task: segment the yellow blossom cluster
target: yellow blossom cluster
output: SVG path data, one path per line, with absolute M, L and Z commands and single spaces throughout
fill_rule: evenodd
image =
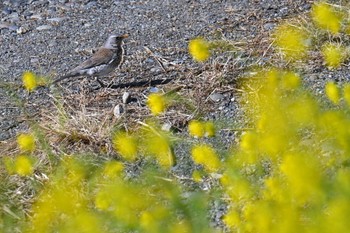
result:
M 350 135 L 347 97 L 349 90 L 349 84 L 344 85 L 343 91 L 334 83 L 328 83 L 325 88 L 326 95 L 337 107 L 325 110 L 320 104 L 308 91 L 298 85 L 292 85 L 293 88 L 286 88 L 286 83 L 295 83 L 285 80 L 290 78 L 295 79 L 300 76 L 289 71 L 273 69 L 258 72 L 257 76 L 261 82 L 254 81 L 247 83 L 247 87 L 255 89 L 256 95 L 249 96 L 249 101 L 245 101 L 247 110 L 256 125 L 255 130 L 248 132 L 242 136 L 241 141 L 226 164 L 226 170 L 220 180 L 226 194 L 229 198 L 230 207 L 224 218 L 225 224 L 235 232 L 296 232 L 300 231 L 309 232 L 340 232 L 350 227 L 348 222 L 342 216 L 350 211 L 349 207 L 339 206 L 350 202 L 347 191 L 349 186 L 349 179 L 343 179 L 349 172 L 344 163 L 349 160 L 350 144 L 349 140 Z M 256 108 L 254 112 L 250 111 L 252 106 Z
M 166 100 L 163 94 L 153 93 L 148 96 L 147 104 L 151 111 L 153 115 L 158 115 L 163 112 L 165 111 L 166 107 Z
M 188 199 L 192 204 L 194 209 L 188 207 L 180 197 L 181 190 L 176 184 L 160 177 L 151 169 L 145 171 L 141 177 L 131 182 L 123 178 L 127 175 L 122 165 L 118 162 L 108 162 L 101 164 L 99 168 L 79 159 L 70 156 L 63 158 L 60 164 L 34 203 L 31 212 L 33 213 L 25 228 L 25 232 L 50 232 L 54 231 L 63 232 L 113 232 L 117 230 L 123 232 L 137 231 L 142 232 L 192 232 L 196 231 L 206 233 L 212 230 L 205 224 L 194 225 L 198 220 L 198 215 L 203 215 L 207 205 L 203 195 L 189 195 Z
M 17 144 L 20 151 L 20 155 L 16 156 L 15 158 L 5 157 L 4 160 L 5 165 L 7 170 L 9 174 L 17 174 L 21 176 L 31 176 L 34 170 L 34 159 L 30 157 L 30 154 L 36 149 L 34 136 L 31 134 L 22 134 L 24 133 L 17 135 Z
M 340 31 L 343 19 L 342 13 L 333 6 L 332 5 L 325 2 L 321 2 L 313 5 L 311 13 L 312 17 L 312 18 L 317 25 L 323 29 L 330 31 L 330 32 L 335 34 L 339 32 Z
M 190 135 L 199 138 L 206 136 L 207 137 L 214 137 L 215 135 L 215 127 L 214 123 L 210 121 L 204 122 L 196 120 L 193 120 L 189 122 L 188 128 Z
M 196 61 L 200 61 L 200 62 L 204 61 L 208 59 L 210 55 L 210 49 L 209 42 L 205 40 L 202 38 L 198 38 L 191 40 L 189 44 L 189 52 Z

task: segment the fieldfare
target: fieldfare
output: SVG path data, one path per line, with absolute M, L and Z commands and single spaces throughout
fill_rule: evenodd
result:
M 122 44 L 123 46 L 123 39 L 128 38 L 128 33 L 120 36 L 110 35 L 104 45 L 100 48 L 98 50 L 94 55 L 87 60 L 82 63 L 78 66 L 71 70 L 64 76 L 57 79 L 51 83 L 54 84 L 68 78 L 80 76 L 96 77 L 95 78 L 103 88 L 104 84 L 99 80 L 99 77 L 105 76 L 113 71 L 122 63 L 123 59 L 124 50 Z

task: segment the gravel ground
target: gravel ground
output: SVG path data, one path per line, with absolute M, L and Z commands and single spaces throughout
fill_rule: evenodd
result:
M 119 1 L 41 0 L 4 0 L 0 5 L 0 46 L 1 50 L 0 65 L 1 76 L 0 95 L 0 141 L 9 138 L 26 127 L 21 122 L 23 111 L 13 104 L 13 99 L 8 97 L 9 92 L 5 84 L 12 83 L 20 84 L 22 71 L 30 70 L 47 77 L 54 78 L 63 74 L 89 56 L 92 50 L 101 45 L 109 34 L 129 33 L 131 38 L 127 40 L 127 56 L 121 70 L 116 72 L 113 79 L 120 84 L 126 84 L 134 82 L 146 82 L 142 88 L 119 88 L 114 95 L 122 95 L 124 91 L 148 94 L 148 90 L 152 83 L 147 83 L 151 80 L 170 79 L 172 83 L 179 83 L 189 86 L 194 91 L 200 92 L 204 85 L 212 86 L 213 80 L 207 77 L 214 74 L 209 72 L 206 77 L 194 74 L 208 70 L 208 64 L 215 62 L 215 58 L 206 64 L 194 64 L 187 52 L 188 40 L 199 35 L 209 39 L 225 39 L 255 45 L 249 48 L 257 51 L 267 45 L 268 41 L 267 35 L 275 26 L 279 20 L 295 16 L 310 9 L 310 1 L 187 1 Z M 231 118 L 236 115 L 239 108 L 234 92 L 228 90 L 211 108 L 210 118 Z M 38 109 L 47 99 L 48 89 L 41 89 L 29 95 L 23 90 L 16 90 L 21 99 L 29 101 L 32 108 Z M 243 70 L 246 62 L 238 67 L 233 65 L 227 71 L 219 73 L 232 83 L 240 73 L 233 69 Z M 168 72 L 164 73 L 155 58 L 165 59 L 165 64 Z M 216 89 L 206 88 L 209 93 L 199 94 L 202 99 Z

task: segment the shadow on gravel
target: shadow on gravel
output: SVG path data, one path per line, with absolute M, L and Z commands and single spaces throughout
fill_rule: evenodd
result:
M 128 83 L 114 84 L 109 86 L 109 88 L 114 89 L 124 88 L 131 87 L 137 87 L 150 86 L 163 85 L 168 83 L 172 81 L 175 78 L 165 78 L 165 79 L 147 80 L 135 82 Z

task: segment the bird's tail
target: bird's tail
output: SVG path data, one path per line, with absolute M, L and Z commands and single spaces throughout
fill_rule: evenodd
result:
M 61 81 L 65 79 L 78 76 L 80 74 L 67 74 L 67 75 L 60 77 L 53 81 L 51 84 L 52 85 L 56 84 Z

